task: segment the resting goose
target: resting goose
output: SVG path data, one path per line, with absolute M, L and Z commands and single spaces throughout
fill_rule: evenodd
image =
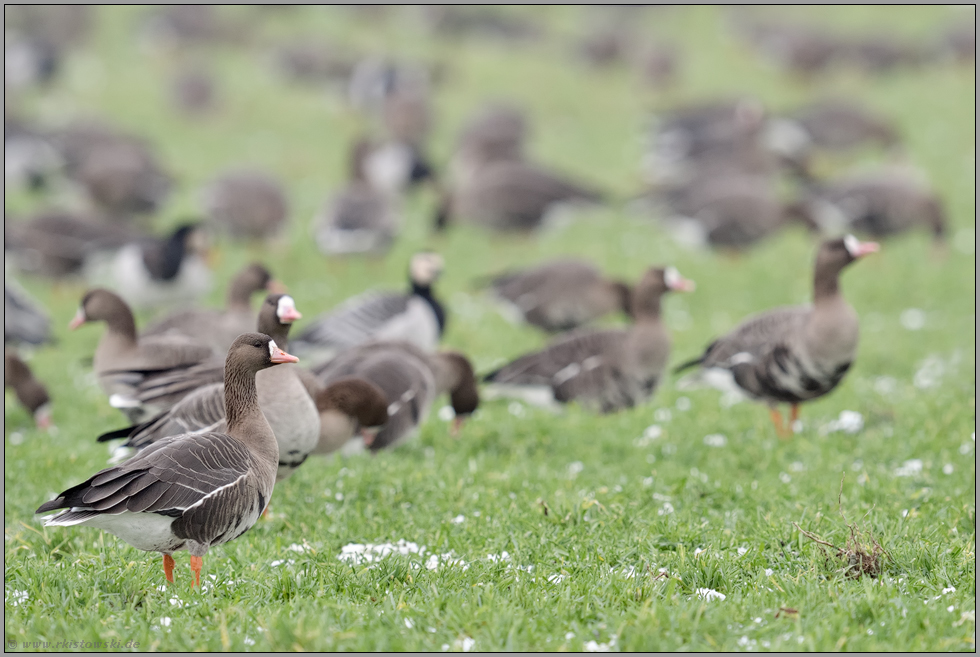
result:
M 661 298 L 667 291 L 689 291 L 694 289 L 693 282 L 683 279 L 674 268 L 650 268 L 634 288 L 632 300 L 634 323 L 629 329 L 597 330 L 582 330 L 560 337 L 543 349 L 523 356 L 484 377 L 484 381 L 492 384 L 487 391 L 490 395 L 522 397 L 532 403 L 553 406 L 555 402 L 565 403 L 575 400 L 606 413 L 640 404 L 652 395 L 660 381 L 670 353 L 670 338 L 661 321 Z
M 13 349 L 5 347 L 4 388 L 12 388 L 18 400 L 25 409 L 29 411 L 39 428 L 48 429 L 51 425 L 51 411 L 50 398 L 45 387 L 34 375 L 27 364 L 20 358 Z
M 253 526 L 268 504 L 275 485 L 279 455 L 275 436 L 259 406 L 255 374 L 275 364 L 297 362 L 297 358 L 282 351 L 270 337 L 249 332 L 240 336 L 230 348 L 225 367 L 225 413 L 228 431 L 175 435 L 156 443 L 120 465 L 103 470 L 40 506 L 36 513 L 63 510 L 45 519 L 45 526 L 85 525 L 108 531 L 141 550 L 162 553 L 166 581 L 173 582 L 173 551 L 189 550 L 195 585 L 199 585 L 203 559 L 209 548 L 233 540 Z
M 231 343 L 242 333 L 252 331 L 256 325 L 257 316 L 251 307 L 251 298 L 254 293 L 263 290 L 273 293 L 281 293 L 284 287 L 275 280 L 264 266 L 258 263 L 252 263 L 241 270 L 231 281 L 226 297 L 225 310 L 203 309 L 191 309 L 180 311 L 153 323 L 141 332 L 142 337 L 158 335 L 179 335 L 198 340 L 212 349 L 223 357 Z
M 86 293 L 76 314 L 69 326 L 73 331 L 85 323 L 101 321 L 107 325 L 94 354 L 93 366 L 102 388 L 110 398 L 110 404 L 119 408 L 133 421 L 140 419 L 146 411 L 142 406 L 132 404 L 131 400 L 138 384 L 147 376 L 185 369 L 209 359 L 213 354 L 209 348 L 175 336 L 159 336 L 140 339 L 137 334 L 135 320 L 129 307 L 123 299 L 109 290 L 97 288 Z
M 432 285 L 442 272 L 444 259 L 436 253 L 422 252 L 413 256 L 409 267 L 410 289 L 409 293 L 368 293 L 352 298 L 331 313 L 318 317 L 299 334 L 293 345 L 297 353 L 315 354 L 317 360 L 330 358 L 340 352 L 371 340 L 406 340 L 429 352 L 435 349 L 445 329 L 446 314 L 442 304 L 433 296 Z
M 52 341 L 50 319 L 37 302 L 10 277 L 5 277 L 4 296 L 4 343 L 17 342 L 35 345 L 39 345 Z
M 606 279 L 596 267 L 582 260 L 566 258 L 550 261 L 529 269 L 503 274 L 491 280 L 490 289 L 506 306 L 508 314 L 550 332 L 560 332 L 573 329 L 609 313 L 620 310 L 629 315 L 630 286 L 624 282 Z
M 288 200 L 280 182 L 267 173 L 260 170 L 243 169 L 230 171 L 219 176 L 206 185 L 201 195 L 205 214 L 215 227 L 236 239 L 252 239 L 259 240 L 276 236 L 282 232 L 287 224 L 289 216 Z
M 704 373 L 715 371 L 732 378 L 739 388 L 750 396 L 769 405 L 772 419 L 781 438 L 789 434 L 776 407 L 780 403 L 791 403 L 790 427 L 798 419 L 798 403 L 825 396 L 838 385 L 852 364 L 856 353 L 859 332 L 857 315 L 841 294 L 838 283 L 839 272 L 854 261 L 879 249 L 876 243 L 863 243 L 850 235 L 822 243 L 817 255 L 814 276 L 814 303 L 810 306 L 778 308 L 752 317 L 708 346 L 703 355 L 676 368 L 676 373 L 698 364 Z
M 85 275 L 90 285 L 99 285 L 115 289 L 132 307 L 142 309 L 184 304 L 194 301 L 208 292 L 211 286 L 211 273 L 205 261 L 209 247 L 207 236 L 198 224 L 184 224 L 176 228 L 168 238 L 131 242 L 115 252 L 97 253 L 85 258 Z
M 375 436 L 364 435 L 364 445 L 373 451 L 397 445 L 409 438 L 428 414 L 432 403 L 438 394 L 449 393 L 450 401 L 456 415 L 455 432 L 466 417 L 473 413 L 479 405 L 479 398 L 472 366 L 466 357 L 456 352 L 426 353 L 414 345 L 403 341 L 381 341 L 365 344 L 344 353 L 328 363 L 312 368 L 317 377 L 326 384 L 342 381 L 352 376 L 364 379 L 378 387 L 385 395 L 387 407 L 387 422 Z M 331 451 L 337 448 L 336 444 L 322 441 L 318 451 Z
M 224 374 L 224 367 L 221 360 L 211 357 L 191 367 L 149 374 L 135 388 L 130 396 L 121 401 L 120 405 L 144 408 L 154 414 L 137 425 L 100 435 L 100 441 L 128 437 L 126 447 L 140 448 L 165 436 L 176 433 L 200 430 L 221 419 L 221 403 L 209 401 L 220 395 Z M 291 296 L 278 294 L 269 294 L 260 308 L 257 324 L 257 331 L 273 338 L 278 344 L 287 346 L 289 327 L 300 315 Z M 280 369 L 273 382 L 283 379 L 282 384 L 289 393 L 298 392 L 290 374 L 295 368 Z M 280 423 L 270 417 L 273 428 L 282 427 L 283 436 L 291 429 L 289 413 L 277 408 L 275 412 L 285 416 Z M 266 389 L 263 382 L 269 375 L 263 375 L 259 377 L 261 391 Z M 305 420 L 310 422 L 308 412 Z

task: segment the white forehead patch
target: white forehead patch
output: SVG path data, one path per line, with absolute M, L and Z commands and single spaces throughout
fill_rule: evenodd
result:
M 270 354 L 270 358 L 275 356 L 279 349 L 274 340 L 270 340 L 268 345 Z
M 291 296 L 285 295 L 280 298 L 277 307 L 277 317 L 281 320 L 288 310 L 295 312 L 296 310 L 295 304 L 293 299 Z
M 849 234 L 844 237 L 843 239 L 845 247 L 849 253 L 853 257 L 857 257 L 860 244 L 859 240 L 853 235 Z
M 668 288 L 673 289 L 683 280 L 677 269 L 673 267 L 667 267 L 664 271 L 664 281 Z

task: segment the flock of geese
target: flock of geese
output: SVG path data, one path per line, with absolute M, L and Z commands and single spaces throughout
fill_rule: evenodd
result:
M 174 551 L 189 550 L 196 585 L 207 549 L 236 538 L 258 522 L 276 486 L 314 455 L 390 448 L 412 437 L 440 395 L 449 395 L 455 435 L 484 399 L 513 396 L 551 407 L 574 401 L 604 414 L 646 403 L 667 376 L 672 344 L 661 313 L 664 294 L 693 292 L 696 285 L 672 267 L 650 267 L 635 283 L 609 279 L 589 262 L 568 257 L 497 275 L 487 286 L 508 315 L 557 335 L 547 346 L 479 376 L 466 354 L 439 348 L 450 314 L 435 289 L 445 264 L 437 252 L 417 252 L 408 264 L 408 290 L 363 293 L 289 333 L 302 314 L 284 286 L 260 263 L 248 264 L 231 281 L 223 310 L 194 306 L 211 285 L 208 257 L 210 234 L 255 243 L 281 236 L 291 220 L 288 196 L 276 178 L 261 170 L 222 171 L 200 191 L 204 222 L 185 223 L 163 238 L 147 234 L 133 218 L 153 212 L 166 202 L 172 183 L 145 140 L 100 122 L 79 122 L 50 130 L 7 115 L 5 139 L 8 178 L 36 189 L 70 186 L 87 197 L 86 211 L 50 208 L 5 224 L 5 256 L 26 276 L 81 277 L 90 285 L 69 328 L 104 324 L 91 364 L 110 405 L 120 410 L 128 425 L 105 430 L 98 441 L 124 440 L 116 462 L 38 508 L 48 526 L 96 526 L 143 550 L 162 553 L 166 579 L 173 582 Z M 815 252 L 812 304 L 768 310 L 745 320 L 676 371 L 696 367 L 699 380 L 726 382 L 769 407 L 779 436 L 790 436 L 800 404 L 830 393 L 855 361 L 858 316 L 842 295 L 838 278 L 849 265 L 880 248 L 849 233 L 884 237 L 922 225 L 943 241 L 947 225 L 941 201 L 907 165 L 825 180 L 814 174 L 814 160 L 863 147 L 891 152 L 900 147 L 900 133 L 886 118 L 850 101 L 827 98 L 789 113 L 774 113 L 749 97 L 675 108 L 656 117 L 644 163 L 648 186 L 630 207 L 656 212 L 681 240 L 722 249 L 745 249 L 794 220 L 824 234 Z M 439 232 L 465 221 L 491 231 L 528 234 L 539 230 L 561 204 L 614 203 L 611 194 L 545 166 L 528 157 L 529 122 L 519 106 L 488 103 L 466 122 L 443 177 L 426 157 L 425 142 L 431 127 L 432 77 L 417 65 L 371 58 L 348 71 L 350 101 L 379 121 L 379 134 L 352 143 L 347 183 L 326 201 L 311 225 L 316 246 L 328 256 L 384 253 L 399 238 L 402 199 L 416 186 L 431 183 L 439 197 L 432 227 Z M 51 425 L 50 398 L 11 344 L 50 342 L 50 322 L 37 303 L 8 276 L 5 281 L 5 381 L 42 428 Z M 516 35 L 511 24 L 453 19 L 449 7 L 429 12 L 438 28 Z M 179 308 L 139 330 L 133 310 Z M 590 322 L 617 311 L 630 318 L 627 328 L 594 328 Z M 297 79 L 319 78 L 319 69 L 296 52 Z M 197 82 L 180 87 L 187 103 L 207 97 Z M 794 199 L 781 197 L 782 175 L 798 185 Z M 257 314 L 251 301 L 258 292 L 266 295 Z M 777 408 L 790 404 L 789 425 Z

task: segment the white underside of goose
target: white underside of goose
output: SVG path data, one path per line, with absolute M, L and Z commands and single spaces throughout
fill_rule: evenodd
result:
M 390 246 L 393 236 L 389 231 L 370 229 L 342 229 L 332 226 L 316 229 L 315 236 L 317 245 L 321 252 L 332 254 L 368 253 L 384 251 Z
M 430 305 L 422 298 L 414 296 L 408 300 L 407 309 L 387 322 L 373 335 L 371 339 L 386 340 L 403 340 L 411 343 L 427 351 L 434 351 L 439 345 L 439 325 Z
M 44 518 L 44 526 L 74 526 L 78 525 L 92 527 L 108 531 L 129 544 L 144 551 L 171 552 L 184 542 L 173 534 L 171 527 L 176 518 L 155 513 L 140 513 L 125 512 L 117 514 L 99 514 L 86 519 L 77 519 L 65 522 L 59 521 L 57 515 Z M 86 509 L 79 507 L 71 507 L 71 513 L 82 512 Z
M 526 385 L 495 383 L 484 383 L 481 389 L 481 397 L 489 401 L 499 399 L 517 399 L 529 405 L 557 412 L 562 411 L 562 405 L 555 400 L 552 386 L 541 385 Z
M 177 275 L 169 281 L 159 281 L 152 278 L 145 266 L 141 246 L 131 243 L 115 252 L 94 254 L 85 260 L 84 275 L 90 284 L 106 286 L 116 291 L 134 308 L 152 308 L 182 304 L 202 297 L 211 289 L 212 283 L 211 273 L 204 261 L 196 255 L 187 255 L 182 261 Z

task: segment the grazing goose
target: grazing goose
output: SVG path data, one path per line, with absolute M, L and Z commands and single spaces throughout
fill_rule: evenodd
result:
M 186 115 L 202 115 L 214 109 L 216 104 L 215 79 L 213 75 L 205 70 L 187 68 L 180 73 L 171 81 L 170 90 L 171 101 L 175 109 Z
M 454 179 L 464 179 L 473 175 L 475 170 L 487 162 L 499 160 L 519 161 L 523 159 L 528 130 L 528 122 L 524 112 L 518 108 L 507 104 L 488 104 L 475 114 L 464 127 L 459 137 L 455 152 L 449 167 L 451 175 Z
M 113 288 L 133 307 L 143 309 L 187 304 L 201 297 L 209 291 L 211 286 L 211 273 L 206 263 L 209 248 L 207 235 L 198 224 L 183 224 L 174 230 L 168 238 L 128 243 L 116 252 L 97 252 L 86 258 L 84 269 L 89 284 Z
M 50 319 L 37 302 L 10 277 L 5 277 L 4 314 L 4 343 L 15 342 L 36 345 L 40 345 L 52 341 Z
M 29 411 L 39 428 L 48 429 L 51 425 L 51 411 L 50 398 L 45 387 L 34 375 L 27 364 L 20 358 L 13 349 L 5 346 L 4 388 L 12 388 L 18 400 L 25 409 Z
M 161 440 L 118 466 L 107 468 L 40 506 L 36 513 L 63 510 L 45 519 L 45 526 L 85 525 L 108 531 L 142 551 L 162 552 L 166 580 L 173 583 L 174 551 L 188 549 L 195 585 L 199 585 L 203 559 L 209 548 L 233 540 L 253 526 L 268 504 L 275 485 L 279 457 L 276 439 L 258 403 L 256 373 L 275 364 L 296 363 L 298 359 L 282 351 L 270 337 L 250 332 L 239 337 L 229 351 L 225 366 L 225 413 L 228 431 L 177 435 Z
M 294 341 L 296 353 L 314 353 L 317 360 L 327 359 L 347 349 L 372 340 L 406 340 L 427 351 L 435 350 L 445 329 L 446 314 L 442 304 L 433 296 L 432 285 L 442 272 L 443 260 L 440 255 L 430 252 L 421 252 L 412 257 L 409 270 L 410 288 L 408 293 L 387 293 L 371 292 L 352 298 L 332 312 L 314 319 L 312 324 L 306 327 Z
M 372 451 L 396 445 L 406 440 L 426 417 L 436 396 L 445 392 L 450 394 L 450 401 L 456 415 L 455 432 L 464 420 L 475 411 L 480 402 L 472 366 L 466 357 L 456 352 L 426 353 L 414 345 L 403 341 L 381 341 L 365 344 L 344 353 L 326 364 L 314 367 L 313 371 L 322 382 L 329 384 L 345 380 L 351 376 L 363 378 L 378 387 L 385 394 L 387 409 L 387 422 L 375 436 L 364 435 L 364 445 Z M 332 451 L 338 448 L 336 443 L 322 440 L 318 451 Z
M 490 284 L 493 294 L 506 304 L 507 314 L 551 332 L 559 332 L 571 330 L 609 313 L 621 310 L 629 316 L 630 287 L 627 283 L 606 279 L 596 267 L 582 260 L 567 258 L 554 260 L 526 270 L 507 273 L 494 278 Z
M 899 140 L 898 130 L 893 123 L 851 100 L 837 99 L 830 98 L 810 104 L 798 110 L 791 115 L 790 120 L 795 121 L 805 132 L 810 141 L 815 148 L 838 151 L 850 150 L 865 144 L 889 148 L 898 144 Z
M 667 291 L 692 291 L 694 283 L 681 277 L 675 268 L 650 268 L 633 290 L 632 309 L 635 323 L 629 329 L 597 330 L 580 330 L 558 338 L 542 350 L 525 355 L 483 377 L 491 385 L 487 392 L 495 396 L 513 396 L 525 398 L 530 402 L 550 406 L 557 402 L 565 403 L 575 400 L 606 413 L 640 404 L 652 395 L 660 381 L 670 353 L 670 338 L 661 321 L 661 298 Z
M 96 145 L 86 154 L 74 177 L 84 187 L 90 198 L 109 218 L 126 219 L 136 214 L 147 214 L 156 211 L 165 201 L 171 190 L 172 180 L 162 169 L 153 156 L 148 146 L 140 140 L 133 138 L 119 138 Z
M 262 264 L 252 263 L 240 271 L 232 280 L 228 287 L 225 310 L 205 309 L 191 309 L 180 311 L 153 323 L 141 332 L 142 337 L 158 335 L 179 335 L 198 340 L 202 344 L 206 344 L 223 357 L 231 343 L 241 334 L 253 330 L 256 325 L 257 315 L 251 308 L 251 298 L 254 293 L 263 290 L 273 293 L 283 293 L 283 286 L 275 280 Z
M 810 306 L 778 308 L 752 317 L 708 346 L 703 355 L 676 368 L 675 373 L 698 364 L 704 372 L 723 374 L 717 381 L 734 379 L 734 383 L 748 395 L 769 405 L 772 419 L 781 438 L 789 435 L 776 406 L 780 403 L 791 403 L 790 428 L 798 418 L 798 404 L 827 394 L 839 384 L 854 360 L 858 341 L 858 316 L 839 291 L 838 279 L 840 272 L 852 262 L 879 249 L 876 243 L 863 243 L 850 235 L 822 243 L 817 255 L 814 278 L 814 303 Z
M 320 431 L 319 412 L 298 372 L 298 366 L 291 365 L 258 373 L 255 379 L 259 405 L 274 433 L 279 447 L 278 481 L 288 478 L 305 460 L 317 444 Z M 100 441 L 127 435 L 129 439 L 124 446 L 142 449 L 168 436 L 180 433 L 196 433 L 225 430 L 225 386 L 221 381 L 197 388 L 172 407 L 143 424 L 102 435 Z M 287 341 L 289 328 L 293 321 L 301 317 L 289 295 L 269 295 L 263 305 L 259 322 L 259 332 L 268 335 L 283 348 L 288 348 Z
M 178 431 L 189 431 L 192 425 L 166 426 L 174 418 L 180 418 L 183 411 L 175 411 L 176 407 L 204 388 L 217 384 L 219 388 L 224 376 L 224 367 L 221 360 L 213 356 L 189 367 L 150 373 L 142 379 L 130 394 L 118 403 L 136 408 L 144 408 L 152 412 L 153 417 L 140 425 L 104 434 L 101 439 L 106 440 L 125 437 L 131 438 L 127 446 L 142 447 L 144 443 Z M 282 294 L 269 294 L 258 311 L 257 332 L 273 337 L 279 345 L 287 345 L 289 326 L 302 315 L 296 310 L 292 297 Z M 189 402 L 182 407 L 186 409 L 191 420 L 203 411 Z M 285 373 L 276 376 L 286 377 Z
M 134 422 L 144 414 L 144 408 L 132 404 L 131 399 L 138 384 L 147 376 L 185 369 L 208 359 L 213 353 L 209 348 L 175 336 L 159 336 L 139 339 L 133 314 L 123 299 L 109 290 L 97 288 L 86 293 L 75 316 L 68 327 L 75 330 L 85 323 L 101 321 L 107 325 L 94 354 L 93 366 L 102 388 L 110 398 L 110 404 L 122 410 Z
M 359 434 L 368 445 L 372 441 L 378 432 L 388 421 L 388 401 L 383 390 L 366 379 L 358 377 L 345 377 L 335 380 L 328 385 L 322 384 L 310 374 L 314 382 L 312 392 L 320 417 L 320 436 L 313 454 L 327 454 L 339 450 L 350 441 L 353 436 Z
M 289 215 L 288 201 L 281 184 L 274 178 L 263 171 L 244 169 L 224 173 L 206 185 L 202 194 L 202 201 L 205 213 L 211 223 L 234 239 L 251 239 L 260 240 L 276 236 L 285 228 Z

